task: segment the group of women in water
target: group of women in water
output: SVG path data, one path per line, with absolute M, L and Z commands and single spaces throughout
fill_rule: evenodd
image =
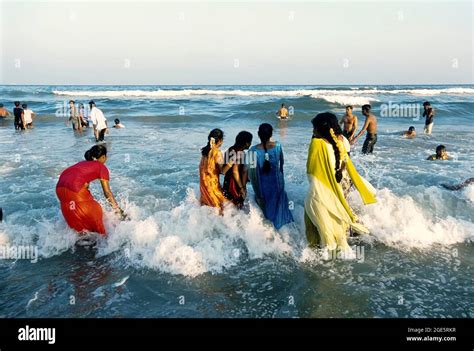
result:
M 199 165 L 200 185 L 200 205 L 216 208 L 221 215 L 227 206 L 235 206 L 240 209 L 244 207 L 244 203 L 247 196 L 247 183 L 250 182 L 255 194 L 255 199 L 265 217 L 278 229 L 294 221 L 284 183 L 284 157 L 282 145 L 272 139 L 273 129 L 269 123 L 262 123 L 258 130 L 259 144 L 252 146 L 253 135 L 245 130 L 238 134 L 233 145 L 224 154 L 220 149 L 224 140 L 224 132 L 219 129 L 214 129 L 209 133 L 207 143 L 201 150 L 201 160 Z M 304 219 L 307 239 L 311 247 L 326 247 L 331 250 L 348 248 L 347 238 L 352 233 L 367 233 L 368 231 L 359 221 L 346 200 L 351 185 L 357 188 L 365 205 L 376 202 L 374 188 L 358 174 L 349 156 L 350 145 L 343 135 L 336 116 L 331 113 L 320 113 L 312 120 L 313 134 L 308 153 L 307 164 L 307 173 L 309 184 L 309 190 L 304 203 Z M 88 185 L 99 178 L 106 198 L 121 218 L 125 220 L 127 216 L 117 203 L 110 189 L 109 182 L 109 172 L 105 165 L 107 158 L 106 146 L 96 145 L 84 154 L 86 160 L 73 165 L 62 172 L 57 185 L 56 191 L 61 204 L 61 210 L 68 225 L 79 233 L 94 232 L 105 235 L 102 209 L 89 192 Z M 224 180 L 221 186 L 220 175 L 224 175 Z

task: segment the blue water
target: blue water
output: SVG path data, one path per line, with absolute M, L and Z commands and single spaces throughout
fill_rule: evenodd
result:
M 36 246 L 40 260 L 0 260 L 0 317 L 87 317 L 94 316 L 129 317 L 474 317 L 472 271 L 474 256 L 474 186 L 455 192 L 443 189 L 439 183 L 458 183 L 473 176 L 474 86 L 71 86 L 0 86 L 0 101 L 11 111 L 12 101 L 24 101 L 38 114 L 33 131 L 14 132 L 12 119 L 0 120 L 0 205 L 4 210 L 4 220 L 0 225 L 0 246 Z M 363 207 L 356 193 L 351 195 L 351 204 L 372 234 L 351 241 L 356 255 L 352 258 L 332 258 L 306 248 L 303 218 L 303 202 L 307 189 L 305 172 L 306 154 L 312 131 L 310 120 L 318 112 L 331 111 L 341 117 L 345 104 L 353 104 L 355 113 L 361 120 L 360 105 L 370 102 L 379 121 L 378 141 L 374 155 L 362 157 L 360 141 L 351 155 L 357 168 L 378 190 L 378 204 Z M 249 190 L 249 211 L 227 210 L 222 218 L 210 209 L 199 206 L 198 168 L 201 147 L 205 145 L 208 132 L 217 127 L 225 131 L 224 149 L 230 146 L 240 130 L 252 131 L 256 143 L 258 124 L 270 122 L 275 127 L 274 138 L 282 143 L 285 154 L 285 180 L 296 223 L 277 231 L 264 219 Z M 106 203 L 97 183 L 91 186 L 93 194 L 104 204 L 109 237 L 99 243 L 97 250 L 75 246 L 76 235 L 64 224 L 54 190 L 58 176 L 64 168 L 82 159 L 84 152 L 94 144 L 91 130 L 75 135 L 60 112 L 70 98 L 86 104 L 92 98 L 110 121 L 118 117 L 127 128 L 111 131 L 106 137 L 112 190 L 132 220 L 119 223 Z M 416 116 L 381 115 L 386 104 L 419 104 L 428 99 L 437 111 L 432 136 L 422 135 L 423 119 Z M 441 162 L 425 161 L 439 143 L 446 146 L 452 160 Z M 294 111 L 289 121 L 279 121 L 274 114 L 283 101 Z M 400 139 L 400 133 L 411 125 L 415 126 L 420 136 L 412 140 Z

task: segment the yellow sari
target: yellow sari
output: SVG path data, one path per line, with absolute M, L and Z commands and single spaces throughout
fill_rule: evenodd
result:
M 202 156 L 199 167 L 200 179 L 200 191 L 201 195 L 200 200 L 201 205 L 216 207 L 222 209 L 223 204 L 226 200 L 223 194 L 221 186 L 219 182 L 220 171 L 218 165 L 222 163 L 223 158 L 220 149 L 212 146 L 207 157 Z
M 309 147 L 307 163 L 307 174 L 310 186 L 308 194 L 305 200 L 305 217 L 306 235 L 311 246 L 321 245 L 326 247 L 330 250 L 334 250 L 338 247 L 344 250 L 348 249 L 347 234 L 349 227 L 353 227 L 357 232 L 368 233 L 368 229 L 357 222 L 357 218 L 347 203 L 340 185 L 336 180 L 335 173 L 335 160 L 332 145 L 326 143 L 323 139 L 313 138 Z M 364 204 L 376 203 L 375 192 L 372 186 L 359 175 L 352 162 L 345 151 L 342 151 L 341 160 L 345 162 L 348 174 L 362 198 Z M 341 144 L 340 150 L 345 150 Z

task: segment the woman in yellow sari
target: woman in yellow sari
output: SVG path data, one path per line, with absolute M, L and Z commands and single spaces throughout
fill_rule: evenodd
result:
M 224 133 L 219 129 L 213 129 L 208 136 L 208 144 L 200 150 L 202 155 L 199 167 L 200 179 L 200 201 L 201 205 L 209 206 L 219 208 L 222 214 L 223 204 L 227 201 L 223 194 L 222 188 L 219 180 L 220 174 L 224 174 L 232 167 L 232 163 L 224 165 L 223 157 L 220 148 L 223 143 Z
M 361 195 L 364 204 L 376 203 L 374 188 L 358 174 L 339 137 L 342 133 L 335 115 L 328 113 L 320 113 L 312 120 L 313 128 L 313 135 L 308 152 L 307 167 L 307 174 L 309 182 L 309 191 L 305 200 L 305 225 L 307 238 L 311 247 L 325 247 L 330 250 L 340 249 L 346 251 L 349 247 L 347 240 L 348 232 L 351 227 L 359 233 L 368 233 L 368 229 L 361 224 L 357 222 L 357 218 L 349 206 L 344 196 L 341 184 L 343 168 L 345 168 L 355 187 Z

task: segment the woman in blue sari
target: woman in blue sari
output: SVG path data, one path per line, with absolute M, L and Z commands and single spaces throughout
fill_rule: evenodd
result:
M 273 129 L 270 124 L 266 123 L 260 125 L 258 133 L 261 143 L 251 148 L 248 153 L 249 161 L 248 172 L 256 197 L 256 201 L 261 208 L 266 218 L 273 222 L 276 229 L 280 229 L 284 225 L 293 222 L 293 217 L 289 209 L 289 203 L 287 195 L 284 189 L 284 182 L 283 167 L 284 161 L 282 148 L 281 144 L 270 140 L 272 136 Z

